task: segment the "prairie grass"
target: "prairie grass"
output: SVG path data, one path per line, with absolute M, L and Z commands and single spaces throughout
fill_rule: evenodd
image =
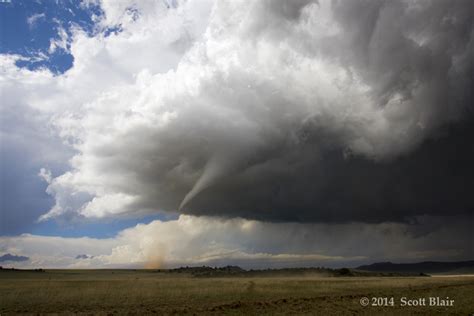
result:
M 323 277 L 316 275 L 277 277 L 242 277 L 198 278 L 183 274 L 179 275 L 149 270 L 49 270 L 45 272 L 5 271 L 0 272 L 0 314 L 45 314 L 52 313 L 62 315 L 74 314 L 95 315 L 148 314 L 169 315 L 174 314 L 197 315 L 320 315 L 324 313 L 331 315 L 350 315 L 354 314 L 373 315 L 411 315 L 471 315 L 474 311 L 474 277 L 460 276 L 438 278 L 434 277 Z M 359 302 L 360 298 L 365 297 L 394 297 L 397 306 L 402 296 L 413 298 L 436 296 L 443 298 L 448 297 L 455 300 L 454 307 L 372 307 L 362 307 Z

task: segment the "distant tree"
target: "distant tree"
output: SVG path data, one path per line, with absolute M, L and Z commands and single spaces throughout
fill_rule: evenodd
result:
M 338 269 L 340 270 L 338 271 L 340 275 L 350 275 L 352 274 L 350 270 L 351 269 L 345 268 L 340 268 L 342 269 Z

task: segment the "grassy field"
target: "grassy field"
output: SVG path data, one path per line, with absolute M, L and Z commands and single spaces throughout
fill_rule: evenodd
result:
M 201 278 L 183 274 L 174 274 L 144 270 L 50 270 L 43 272 L 9 271 L 0 271 L 0 315 L 41 313 L 99 315 L 137 314 L 234 315 L 320 315 L 324 313 L 328 315 L 350 315 L 355 314 L 372 315 L 472 315 L 474 311 L 474 277 L 464 276 L 438 277 L 324 277 L 316 275 L 265 277 L 235 277 Z M 400 300 L 403 296 L 412 299 L 435 297 L 454 299 L 454 307 L 400 307 Z M 370 306 L 362 307 L 359 300 L 363 297 L 394 297 L 395 306 L 381 307 Z

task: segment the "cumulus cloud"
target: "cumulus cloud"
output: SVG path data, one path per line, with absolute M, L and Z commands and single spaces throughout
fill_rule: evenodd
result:
M 12 61 L 4 60 L 3 70 L 9 80 L 2 84 L 21 86 L 21 100 L 50 117 L 51 126 L 76 152 L 70 161 L 70 170 L 52 178 L 46 170 L 40 172 L 49 182 L 48 191 L 55 199 L 55 206 L 41 218 L 74 217 L 138 216 L 159 211 L 277 221 L 373 222 L 396 221 L 423 214 L 463 214 L 473 209 L 474 203 L 467 189 L 473 185 L 472 150 L 464 144 L 472 136 L 473 20 L 473 1 L 348 1 L 301 1 L 197 1 L 175 2 L 102 1 L 104 16 L 98 20 L 98 29 L 120 26 L 121 31 L 107 36 L 100 32 L 91 38 L 79 30 L 74 30 L 70 51 L 74 58 L 74 67 L 61 76 L 19 70 Z M 39 84 L 36 75 L 45 78 Z
M 384 260 L 389 260 L 399 262 L 429 260 L 467 260 L 473 255 L 469 240 L 471 225 L 465 218 L 439 217 L 420 217 L 417 222 L 409 224 L 393 223 L 371 224 L 336 224 L 268 223 L 237 218 L 233 219 L 220 219 L 213 217 L 180 215 L 179 219 L 165 222 L 155 221 L 123 230 L 114 237 L 105 239 L 49 237 L 25 234 L 13 237 L 0 237 L 0 251 L 17 253 L 31 258 L 28 262 L 14 262 L 16 267 L 72 268 L 103 267 L 153 268 L 174 267 L 188 265 L 218 265 L 237 264 L 247 268 L 307 266 L 328 266 L 333 267 L 356 266 L 362 263 Z

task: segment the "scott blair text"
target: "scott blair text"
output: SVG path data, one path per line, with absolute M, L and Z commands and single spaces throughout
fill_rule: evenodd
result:
M 419 298 L 409 299 L 406 297 L 401 297 L 400 300 L 400 306 L 432 306 L 436 306 L 445 307 L 454 306 L 454 300 L 449 298 L 449 297 L 444 298 L 438 297 L 423 297 Z

